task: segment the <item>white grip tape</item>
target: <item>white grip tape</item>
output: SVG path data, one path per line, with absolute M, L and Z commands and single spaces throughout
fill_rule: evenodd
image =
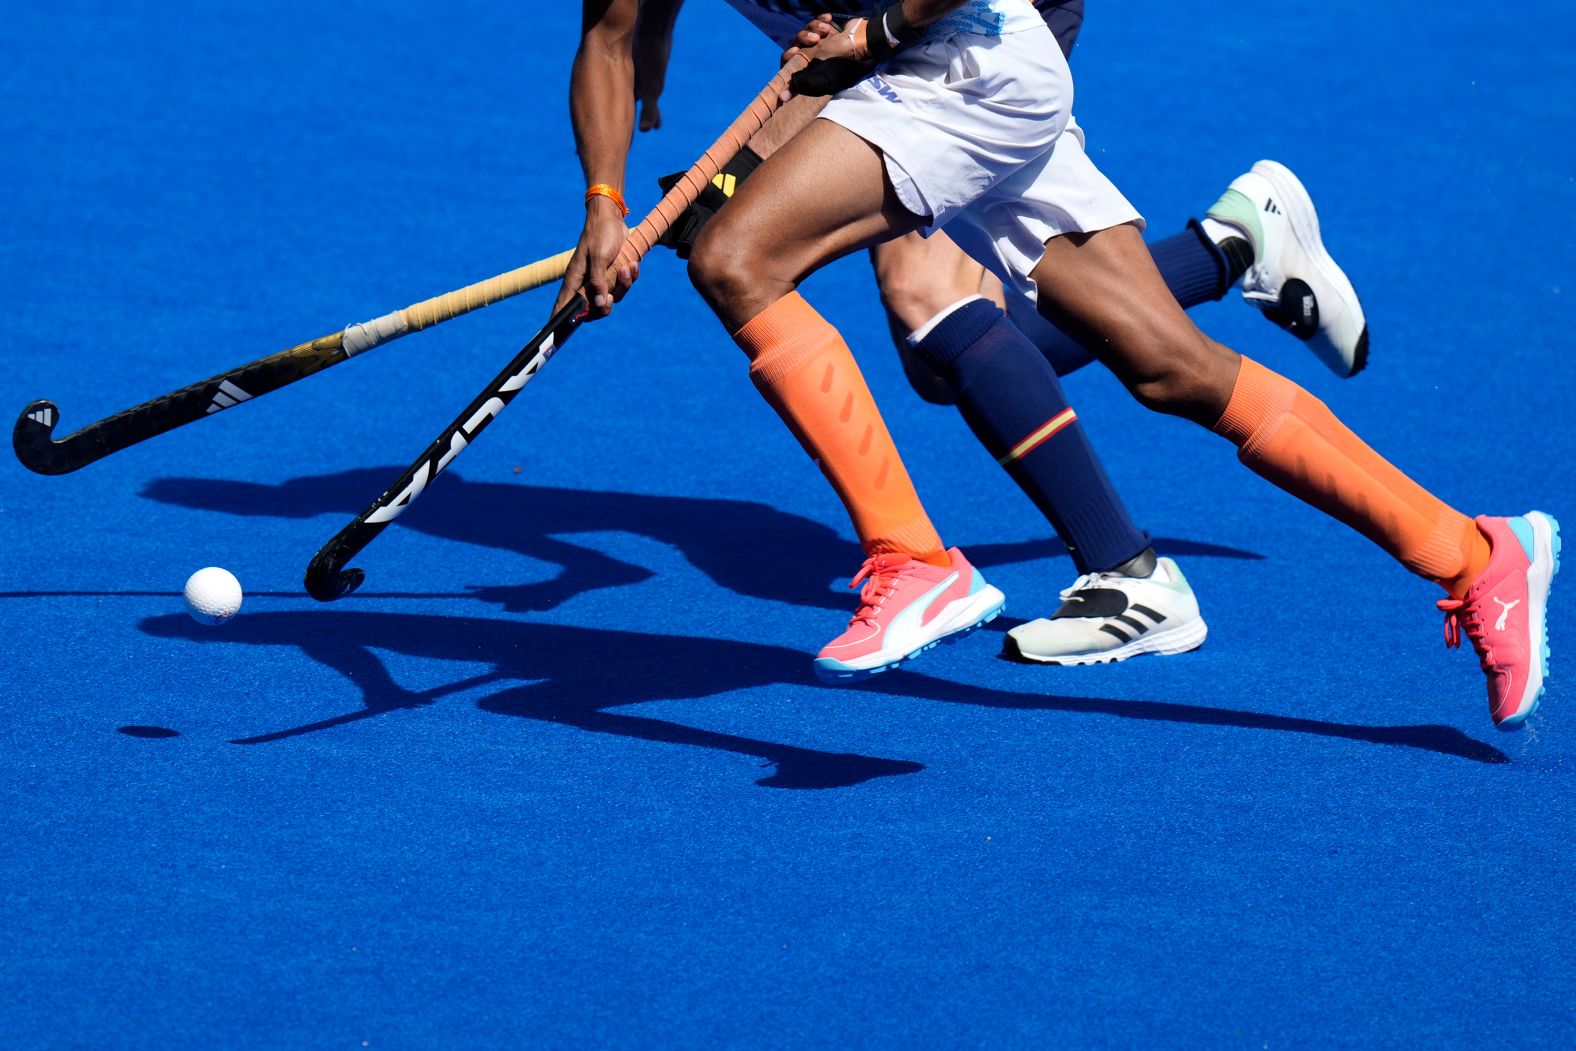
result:
M 348 326 L 343 332 L 342 347 L 348 358 L 408 333 L 409 327 L 404 317 L 404 311 L 397 311 L 363 323 Z

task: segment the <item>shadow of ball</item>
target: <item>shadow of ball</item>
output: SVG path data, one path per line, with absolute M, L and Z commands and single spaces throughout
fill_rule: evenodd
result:
M 179 736 L 179 732 L 169 728 L 153 726 L 130 725 L 118 727 L 118 732 L 128 736 L 146 739 L 158 739 L 173 738 Z

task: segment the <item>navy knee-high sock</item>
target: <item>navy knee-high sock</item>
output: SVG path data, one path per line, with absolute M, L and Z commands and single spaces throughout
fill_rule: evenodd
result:
M 1197 220 L 1190 220 L 1186 229 L 1176 235 L 1151 243 L 1148 247 L 1165 283 L 1183 308 L 1189 309 L 1202 303 L 1221 299 L 1242 274 L 1251 260 L 1251 248 L 1244 239 L 1240 251 L 1235 245 L 1219 246 L 1207 236 Z M 1034 327 L 1031 336 L 1058 375 L 1065 375 L 1092 362 L 1094 357 L 1071 337 L 1047 321 Z
M 932 364 L 954 392 L 959 409 L 975 435 L 1044 514 L 1069 549 L 1079 573 L 1111 570 L 1149 549 L 1150 537 L 1133 523 L 1066 400 L 1056 375 L 1035 347 L 991 302 L 978 298 L 952 311 L 927 332 L 914 349 Z

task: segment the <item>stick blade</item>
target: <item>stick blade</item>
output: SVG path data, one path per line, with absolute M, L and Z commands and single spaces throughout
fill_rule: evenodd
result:
M 311 560 L 304 578 L 304 584 L 309 596 L 320 602 L 333 602 L 355 591 L 365 579 L 364 571 L 358 568 L 342 568 L 337 548 L 333 550 L 326 548 Z
M 13 447 L 19 461 L 30 470 L 43 475 L 57 475 L 72 472 L 82 465 L 66 453 L 65 444 L 53 441 L 53 434 L 60 417 L 58 406 L 47 400 L 38 400 L 29 404 L 18 417 L 13 433 Z

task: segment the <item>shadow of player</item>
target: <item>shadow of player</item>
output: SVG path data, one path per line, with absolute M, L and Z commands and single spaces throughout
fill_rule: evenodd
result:
M 488 619 L 373 612 L 308 611 L 248 614 L 218 632 L 196 625 L 180 614 L 149 618 L 140 625 L 148 635 L 212 644 L 292 647 L 344 676 L 362 692 L 362 710 L 234 742 L 259 745 L 320 731 L 391 711 L 428 705 L 442 696 L 494 685 L 505 686 L 477 702 L 484 711 L 573 726 L 592 732 L 705 748 L 757 757 L 776 768 L 757 784 L 781 788 L 837 788 L 924 769 L 919 762 L 822 751 L 706 730 L 614 710 L 647 701 L 693 699 L 784 683 L 1002 709 L 1039 710 L 1297 733 L 1421 749 L 1481 763 L 1508 763 L 1502 752 L 1445 726 L 1372 727 L 1181 704 L 1015 693 L 952 683 L 905 671 L 879 676 L 860 690 L 813 686 L 805 654 L 787 648 L 744 642 Z M 489 671 L 427 691 L 408 691 L 394 682 L 373 649 L 432 659 L 493 665 Z
M 816 574 L 852 573 L 863 557 L 858 546 L 824 524 L 759 503 L 739 500 L 591 491 L 517 483 L 474 482 L 449 471 L 433 483 L 443 495 L 418 503 L 399 518 L 399 526 L 444 539 L 518 553 L 561 568 L 552 580 L 472 589 L 477 597 L 513 613 L 548 609 L 584 592 L 642 582 L 652 571 L 564 539 L 565 535 L 623 532 L 649 537 L 672 547 L 713 582 L 737 594 L 802 606 L 847 611 L 849 599 L 832 591 L 833 578 Z M 245 516 L 307 518 L 330 512 L 353 516 L 398 473 L 397 469 L 361 469 L 296 479 L 278 485 L 196 478 L 162 478 L 148 484 L 142 495 L 162 503 Z M 1058 540 L 970 545 L 970 559 L 982 568 L 1066 554 Z M 1259 559 L 1254 552 L 1181 540 L 1158 540 L 1156 545 L 1169 554 Z M 793 551 L 793 559 L 761 559 L 762 551 Z
M 756 757 L 776 767 L 757 784 L 781 788 L 837 788 L 924 769 L 920 763 L 854 754 L 833 753 L 686 726 L 664 720 L 608 710 L 648 701 L 693 699 L 802 679 L 807 671 L 804 654 L 785 648 L 708 639 L 488 619 L 387 613 L 309 612 L 252 613 L 227 624 L 222 633 L 203 628 L 180 614 L 148 618 L 140 626 L 149 635 L 208 643 L 291 647 L 341 674 L 362 693 L 362 709 L 308 724 L 231 742 L 238 744 L 264 744 L 325 730 L 389 712 L 425 706 L 444 696 L 490 686 L 504 686 L 479 700 L 479 709 L 625 737 L 706 748 Z M 391 678 L 373 648 L 422 658 L 493 665 L 489 671 L 426 691 L 407 691 Z

